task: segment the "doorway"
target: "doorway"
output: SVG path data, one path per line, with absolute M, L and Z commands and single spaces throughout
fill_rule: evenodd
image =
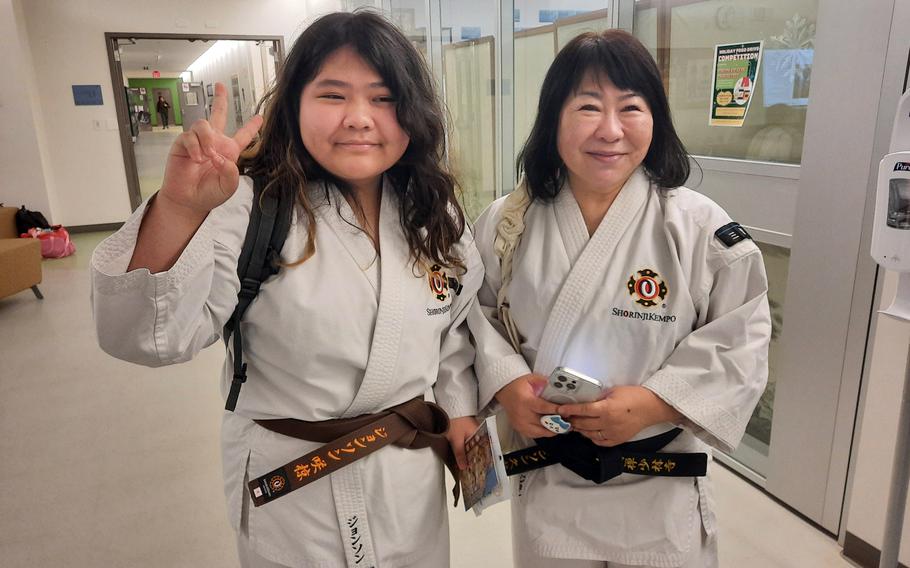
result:
M 229 107 L 237 110 L 229 116 L 226 133 L 232 133 L 255 113 L 257 104 L 270 86 L 284 57 L 284 41 L 282 36 L 256 36 L 203 34 L 105 33 L 113 85 L 123 85 L 122 95 L 115 99 L 129 199 L 133 210 L 160 188 L 167 154 L 175 138 L 191 127 L 195 120 L 208 118 L 216 80 L 228 86 Z M 164 129 L 156 104 L 160 95 L 168 104 L 168 129 Z M 240 100 L 234 102 L 231 81 L 233 75 L 239 76 Z

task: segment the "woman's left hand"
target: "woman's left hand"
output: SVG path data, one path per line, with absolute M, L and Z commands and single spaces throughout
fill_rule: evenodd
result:
M 473 416 L 467 416 L 450 419 L 449 426 L 446 436 L 454 452 L 459 469 L 464 469 L 467 465 L 465 450 L 465 442 L 477 429 L 479 424 Z
M 559 414 L 572 424 L 572 429 L 587 437 L 600 446 L 611 447 L 628 441 L 646 427 L 665 422 L 675 423 L 682 419 L 682 415 L 651 391 L 641 386 L 618 386 L 607 391 L 605 398 L 595 402 L 578 404 L 563 405 L 559 406 Z

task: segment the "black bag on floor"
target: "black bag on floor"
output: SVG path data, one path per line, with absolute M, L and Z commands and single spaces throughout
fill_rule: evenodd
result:
M 24 205 L 16 212 L 15 219 L 18 234 L 27 233 L 30 228 L 50 229 L 51 227 L 47 220 L 41 212 L 27 210 Z

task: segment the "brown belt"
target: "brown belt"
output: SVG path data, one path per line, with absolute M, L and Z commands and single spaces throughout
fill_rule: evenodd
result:
M 409 449 L 431 448 L 443 461 L 452 473 L 456 481 L 453 491 L 456 505 L 460 494 L 456 462 L 450 445 L 445 436 L 449 425 L 448 416 L 442 408 L 419 397 L 377 413 L 346 419 L 336 419 L 317 422 L 310 422 L 292 419 L 254 420 L 257 424 L 273 432 L 308 441 L 324 443 L 321 447 L 249 482 L 249 489 L 254 505 L 258 507 L 338 470 L 390 444 Z

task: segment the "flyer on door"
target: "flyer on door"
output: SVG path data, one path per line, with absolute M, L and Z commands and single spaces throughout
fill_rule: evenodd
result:
M 712 97 L 709 119 L 710 126 L 726 126 L 741 127 L 745 120 L 755 90 L 762 53 L 763 41 L 755 41 L 740 43 L 715 45 Z

